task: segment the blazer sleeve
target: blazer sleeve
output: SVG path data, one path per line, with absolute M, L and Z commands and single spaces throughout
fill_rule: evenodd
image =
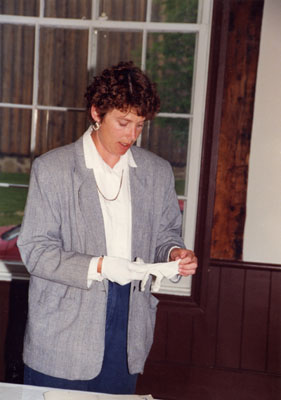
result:
M 45 164 L 39 159 L 34 160 L 31 172 L 28 196 L 21 231 L 18 240 L 18 245 L 23 262 L 30 274 L 41 278 L 84 289 L 87 289 L 87 275 L 90 262 L 92 255 L 83 254 L 73 251 L 64 251 L 60 231 L 61 227 L 60 202 L 58 194 L 59 188 L 55 186 L 56 179 L 49 173 Z
M 163 262 L 167 261 L 170 249 L 174 247 L 186 248 L 184 242 L 181 236 L 182 230 L 182 218 L 179 207 L 177 196 L 175 190 L 175 181 L 173 172 L 170 164 L 166 164 L 167 166 L 164 171 L 162 202 L 159 201 L 158 204 L 161 208 L 160 223 L 157 238 L 155 257 L 155 262 Z

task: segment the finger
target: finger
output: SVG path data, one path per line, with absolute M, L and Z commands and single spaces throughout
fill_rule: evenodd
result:
M 170 259 L 171 261 L 176 260 L 182 259 L 188 256 L 192 257 L 193 253 L 194 254 L 191 250 L 187 249 L 180 248 L 176 248 L 172 250 L 170 254 Z
M 179 249 L 177 253 L 176 252 L 177 257 L 181 258 L 179 259 L 189 258 L 193 258 L 195 255 L 193 251 L 186 249 Z
M 198 261 L 196 256 L 195 255 L 191 257 L 189 257 L 189 256 L 182 259 L 180 259 L 179 265 L 182 266 L 190 264 L 197 264 Z
M 179 271 L 179 275 L 187 277 L 188 276 L 193 275 L 197 272 L 196 271 L 194 268 L 193 270 L 183 271 Z
M 195 273 L 197 268 L 198 268 L 198 264 L 196 263 L 191 263 L 183 266 L 179 265 L 179 274 L 184 275 L 188 275 L 193 274 Z
M 196 263 L 188 263 L 190 264 L 180 265 L 179 266 L 179 271 L 184 271 L 182 272 L 186 271 L 195 270 L 198 268 L 198 264 Z

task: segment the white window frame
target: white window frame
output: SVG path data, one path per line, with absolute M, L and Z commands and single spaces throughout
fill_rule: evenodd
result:
M 115 21 L 100 17 L 99 0 L 93 0 L 92 13 L 91 19 L 76 19 L 50 18 L 44 17 L 44 0 L 40 0 L 40 9 L 38 17 L 32 17 L 9 15 L 0 15 L 0 23 L 35 26 L 34 66 L 33 87 L 33 100 L 31 105 L 22 104 L 0 103 L 0 107 L 21 108 L 32 110 L 31 146 L 31 154 L 34 153 L 36 140 L 36 130 L 38 114 L 38 110 L 50 110 L 67 111 L 68 107 L 59 107 L 38 105 L 39 61 L 40 27 L 52 27 L 82 29 L 88 29 L 89 34 L 88 49 L 88 70 L 96 68 L 96 31 L 101 30 L 142 32 L 143 37 L 142 44 L 142 51 L 141 68 L 145 70 L 147 38 L 147 34 L 151 32 L 180 33 L 193 33 L 197 34 L 192 94 L 191 109 L 190 113 L 183 114 L 173 113 L 159 113 L 158 117 L 183 118 L 189 120 L 189 137 L 186 170 L 185 191 L 186 195 L 177 197 L 185 202 L 185 208 L 183 216 L 183 238 L 187 248 L 194 249 L 200 172 L 202 142 L 208 67 L 212 14 L 213 0 L 199 0 L 198 23 L 173 23 L 151 22 L 152 0 L 147 0 L 146 22 L 130 21 Z M 187 296 L 191 296 L 191 278 L 182 278 L 177 284 L 166 280 L 161 285 L 161 293 Z M 84 109 L 76 108 L 77 112 Z

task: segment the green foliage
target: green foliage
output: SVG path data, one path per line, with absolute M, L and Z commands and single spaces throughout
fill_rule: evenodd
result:
M 147 70 L 153 81 L 157 82 L 159 94 L 161 99 L 161 112 L 184 113 L 189 113 L 191 106 L 192 85 L 193 77 L 194 58 L 196 38 L 195 34 L 189 33 L 153 33 L 148 36 Z M 197 18 L 198 0 L 154 0 L 154 12 L 157 16 L 156 20 L 168 22 L 196 22 Z M 186 121 L 179 121 L 173 129 L 175 140 L 178 144 L 186 144 L 187 140 Z M 167 121 L 159 118 L 157 122 L 159 126 L 166 126 Z
M 27 188 L 6 188 L 0 187 L 0 226 L 12 225 L 21 223 L 23 215 L 27 194 Z M 29 174 L 4 173 L 0 173 L 0 182 L 5 183 L 28 184 L 29 178 Z
M 154 0 L 154 5 L 159 8 L 160 13 L 161 21 L 170 22 L 178 22 L 195 23 L 197 20 L 198 0 Z
M 175 185 L 176 193 L 179 195 L 184 195 L 185 187 L 185 180 L 181 179 L 176 179 L 175 181 Z
M 147 69 L 153 81 L 157 82 L 159 94 L 161 99 L 161 112 L 186 113 L 190 112 L 193 73 L 195 38 L 195 34 L 169 33 L 160 34 L 156 33 L 149 35 L 149 44 L 147 62 Z

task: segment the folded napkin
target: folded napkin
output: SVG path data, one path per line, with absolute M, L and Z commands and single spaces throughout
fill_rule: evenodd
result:
M 178 275 L 179 262 L 180 260 L 175 261 L 162 263 L 149 264 L 145 264 L 146 268 L 146 272 L 144 278 L 142 279 L 141 286 L 141 290 L 144 291 L 146 283 L 149 278 L 151 274 L 154 278 L 152 282 L 151 289 L 151 290 L 155 292 L 159 291 L 162 279 L 165 278 L 170 279 Z M 140 260 L 136 261 L 140 262 Z

